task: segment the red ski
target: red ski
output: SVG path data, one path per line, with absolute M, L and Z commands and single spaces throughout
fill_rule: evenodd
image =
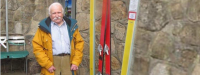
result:
M 107 75 L 111 75 L 111 45 L 110 47 L 111 43 L 110 39 L 111 37 L 110 38 L 111 34 L 111 26 L 110 28 L 111 24 L 110 10 L 110 0 L 107 0 L 107 5 L 108 3 L 107 10 L 107 19 L 106 32 L 105 46 L 104 48 L 105 56 L 105 74 Z
M 98 50 L 100 54 L 99 55 L 99 62 L 98 75 L 103 75 L 103 68 L 104 54 L 105 56 L 105 61 L 106 59 L 105 64 L 106 67 L 105 68 L 106 72 L 105 70 L 106 75 L 111 75 L 111 67 L 110 63 L 111 59 L 110 61 L 111 57 L 111 54 L 110 49 L 111 51 L 110 44 L 110 0 L 103 0 L 102 16 L 101 27 L 100 43 L 98 47 Z

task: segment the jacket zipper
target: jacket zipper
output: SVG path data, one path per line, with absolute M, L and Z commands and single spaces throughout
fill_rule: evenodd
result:
M 71 33 L 76 26 L 77 26 L 77 22 L 72 28 L 71 31 Z
M 77 23 L 72 27 L 71 32 L 71 34 L 73 30 L 77 25 Z M 74 51 L 73 54 L 71 53 L 74 57 Z M 72 51 L 71 50 L 71 52 L 72 52 Z

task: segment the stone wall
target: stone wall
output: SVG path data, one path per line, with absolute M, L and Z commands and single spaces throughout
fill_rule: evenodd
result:
M 200 14 L 199 10 L 200 2 L 199 0 L 141 0 L 140 5 L 138 21 L 136 35 L 135 43 L 134 56 L 132 60 L 134 60 L 134 63 L 132 63 L 131 71 L 132 71 L 130 75 L 199 75 L 200 73 L 199 69 L 200 67 L 199 56 L 200 42 L 199 37 L 200 39 L 200 32 L 199 34 L 200 26 Z
M 131 65 L 130 75 L 198 75 L 200 67 L 199 57 L 200 33 L 198 30 L 200 30 L 200 7 L 200 0 L 140 0 L 140 4 L 139 13 L 137 24 L 137 28 L 135 36 L 134 49 L 133 53 L 132 62 L 134 60 Z M 9 18 L 9 34 L 24 34 L 26 38 L 27 43 L 26 48 L 29 52 L 29 75 L 39 73 L 40 66 L 37 63 L 32 52 L 32 48 L 31 41 L 37 29 L 39 21 L 48 16 L 48 5 L 57 0 L 8 0 Z M 111 0 L 111 40 L 112 62 L 111 60 L 112 75 L 120 75 L 121 68 L 126 34 L 129 2 L 129 0 Z M 81 75 L 89 75 L 89 27 L 90 5 L 90 0 L 77 0 L 76 15 L 76 19 L 78 20 L 78 24 L 81 34 L 85 41 L 83 61 L 79 67 L 78 74 Z M 96 0 L 95 13 L 96 39 L 96 48 L 99 43 L 101 26 L 102 0 Z M 5 0 L 1 0 L 1 33 L 5 35 Z M 98 68 L 98 53 L 96 49 L 96 61 L 95 59 L 96 73 Z M 1 48 L 2 52 L 6 49 Z

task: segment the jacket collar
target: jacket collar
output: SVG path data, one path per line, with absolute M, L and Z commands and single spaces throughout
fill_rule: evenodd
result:
M 65 16 L 62 18 L 66 21 L 67 25 L 69 25 L 70 27 L 71 23 L 70 19 Z M 48 17 L 45 22 L 48 27 L 50 26 L 51 22 L 51 21 L 50 17 Z
M 39 28 L 45 32 L 50 33 L 51 33 L 51 26 L 50 28 L 51 24 L 51 20 L 50 17 L 48 17 L 46 18 L 41 21 L 40 20 L 39 27 Z M 65 16 L 63 18 L 69 27 L 72 27 L 70 26 L 77 22 L 78 21 L 70 19 Z

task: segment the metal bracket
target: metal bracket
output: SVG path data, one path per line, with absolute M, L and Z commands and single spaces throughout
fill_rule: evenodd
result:
M 102 49 L 103 49 L 101 45 L 99 43 L 98 48 L 98 50 L 101 56 L 101 53 Z
M 104 51 L 108 56 L 109 54 L 108 52 L 109 48 L 107 45 L 107 44 L 105 44 Z
M 96 75 L 102 75 L 99 71 Z

